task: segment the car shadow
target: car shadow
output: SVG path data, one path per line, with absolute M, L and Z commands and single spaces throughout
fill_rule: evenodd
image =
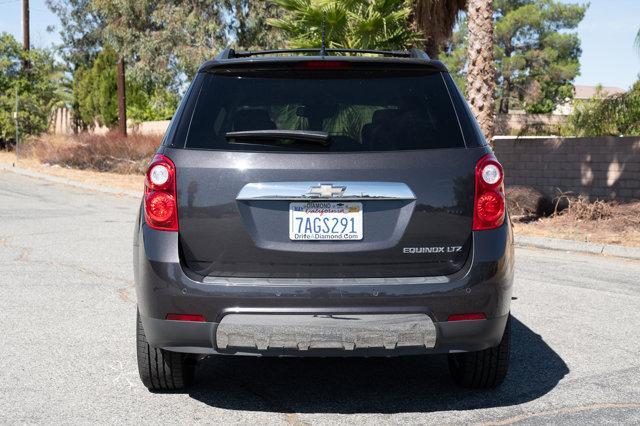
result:
M 428 412 L 450 410 L 466 410 L 515 405 L 536 399 L 551 391 L 569 371 L 564 361 L 542 338 L 514 317 L 512 323 L 512 349 L 510 370 L 502 386 L 496 390 L 482 391 L 464 390 L 454 385 L 449 376 L 446 355 L 440 355 L 386 358 L 268 358 L 214 356 L 204 359 L 198 366 L 194 386 L 190 392 L 191 397 L 211 406 L 227 409 L 253 411 L 273 411 L 289 413 L 379 413 Z

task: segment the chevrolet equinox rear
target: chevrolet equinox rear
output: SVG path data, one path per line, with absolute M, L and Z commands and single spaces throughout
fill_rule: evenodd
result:
M 202 66 L 187 91 L 146 174 L 145 188 L 134 240 L 134 269 L 138 304 L 137 327 L 137 356 L 141 380 L 151 391 L 181 390 L 190 384 L 197 360 L 206 355 L 314 356 L 394 356 L 447 353 L 453 381 L 464 387 L 489 388 L 502 383 L 509 363 L 510 308 L 513 274 L 512 232 L 506 211 L 503 170 L 481 133 L 465 101 L 443 64 L 416 50 L 401 52 L 296 50 L 272 52 L 235 52 L 229 49 Z

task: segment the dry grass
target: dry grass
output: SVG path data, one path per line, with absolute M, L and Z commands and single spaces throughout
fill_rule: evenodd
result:
M 21 155 L 37 159 L 44 164 L 50 164 L 79 169 L 126 174 L 144 173 L 149 160 L 159 146 L 161 137 L 154 135 L 140 135 L 134 134 L 125 138 L 115 133 L 111 133 L 104 135 L 98 135 L 85 133 L 70 137 L 45 135 L 31 140 L 25 143 Z
M 568 204 L 567 208 L 556 214 L 571 218 L 578 221 L 600 221 L 605 219 L 609 219 L 613 217 L 613 205 L 602 200 L 597 200 L 593 202 L 589 202 L 586 198 L 580 196 L 576 198 L 567 198 Z
M 607 202 L 600 200 L 590 202 L 583 197 L 567 198 L 568 203 L 566 208 L 553 215 L 528 222 L 514 222 L 515 228 L 517 234 L 569 239 L 608 244 L 616 244 L 630 246 L 640 246 L 640 201 L 628 203 Z

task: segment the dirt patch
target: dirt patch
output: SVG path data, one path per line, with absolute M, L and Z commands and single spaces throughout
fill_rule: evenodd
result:
M 569 200 L 569 206 L 557 214 L 528 221 L 514 221 L 515 234 L 567 239 L 606 244 L 612 244 L 628 246 L 640 246 L 640 201 L 622 204 L 618 203 L 601 201 L 589 202 L 580 198 Z
M 142 192 L 144 181 L 144 176 L 139 174 L 125 174 L 73 169 L 68 167 L 62 167 L 58 165 L 45 165 L 36 159 L 32 158 L 21 158 L 17 164 L 19 167 L 31 170 L 37 172 L 70 179 L 79 182 L 118 189 Z M 0 151 L 0 162 L 6 164 L 13 164 L 17 160 L 13 152 Z

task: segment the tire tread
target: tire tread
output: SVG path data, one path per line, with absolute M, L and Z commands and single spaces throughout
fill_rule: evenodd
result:
M 137 348 L 138 370 L 142 382 L 149 390 L 157 392 L 176 391 L 184 390 L 190 383 L 193 376 L 193 367 L 189 362 L 189 357 L 185 354 L 168 351 L 151 346 L 148 342 L 141 321 L 139 311 L 137 314 Z
M 452 377 L 455 383 L 462 387 L 479 389 L 494 388 L 500 385 L 504 380 L 508 371 L 509 363 L 511 332 L 511 318 L 509 315 L 502 338 L 498 346 L 475 352 L 457 353 L 448 355 L 449 367 Z

